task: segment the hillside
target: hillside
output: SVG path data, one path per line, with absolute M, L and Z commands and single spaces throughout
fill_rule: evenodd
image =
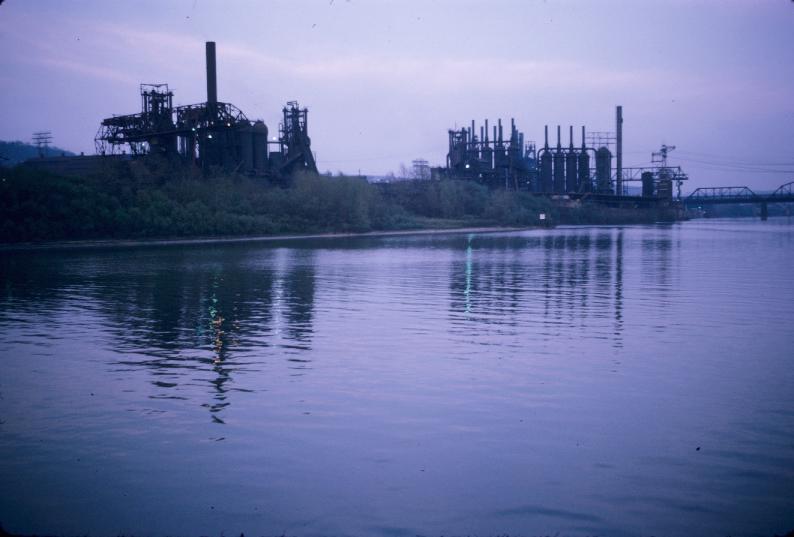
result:
M 0 141 L 0 165 L 7 166 L 13 166 L 31 158 L 35 158 L 39 156 L 38 148 L 34 145 L 19 141 Z M 61 156 L 74 156 L 74 153 L 65 150 L 54 146 L 45 149 L 44 156 L 48 157 Z

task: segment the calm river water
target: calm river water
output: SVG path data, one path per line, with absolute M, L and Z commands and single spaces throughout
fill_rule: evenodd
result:
M 0 523 L 11 532 L 98 536 L 233 535 L 548 535 L 770 535 L 794 530 L 794 224 L 787 219 L 749 220 L 702 220 L 647 227 L 584 227 L 477 234 L 451 234 L 0 253 Z

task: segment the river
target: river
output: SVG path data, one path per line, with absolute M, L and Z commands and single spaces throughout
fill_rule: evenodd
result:
M 3 252 L 0 268 L 0 520 L 6 531 L 31 534 L 111 536 L 222 535 L 540 535 L 609 536 L 770 535 L 794 530 L 794 227 L 790 219 L 700 220 L 657 226 L 579 227 L 505 232 L 336 238 L 283 241 Z

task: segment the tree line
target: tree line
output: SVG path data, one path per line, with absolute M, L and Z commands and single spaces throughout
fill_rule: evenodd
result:
M 196 171 L 156 162 L 134 161 L 110 166 L 100 174 L 88 177 L 64 177 L 25 167 L 2 169 L 0 185 L 0 243 L 56 240 L 154 238 L 257 235 L 295 233 L 356 232 L 476 226 L 507 226 L 526 227 L 564 222 L 598 221 L 597 214 L 564 212 L 552 206 L 548 199 L 523 192 L 492 190 L 476 182 L 452 180 L 431 181 L 413 180 L 371 184 L 361 177 L 328 176 L 306 173 L 296 174 L 286 186 L 273 184 L 263 179 L 219 172 L 205 176 Z

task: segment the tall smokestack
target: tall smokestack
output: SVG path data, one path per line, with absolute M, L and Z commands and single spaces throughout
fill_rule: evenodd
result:
M 548 141 L 548 125 L 545 125 L 544 132 L 545 133 L 544 135 L 545 139 L 544 148 L 547 149 L 549 148 Z
M 616 190 L 618 195 L 623 195 L 622 172 L 622 125 L 623 121 L 622 112 L 622 106 L 617 106 L 616 109 L 616 171 Z
M 207 89 L 207 102 L 213 105 L 217 103 L 217 90 L 216 65 L 215 42 L 206 42 L 206 67 Z
M 558 151 L 561 150 L 561 129 L 559 124 L 557 127 L 557 147 Z
M 573 126 L 569 126 L 569 149 L 572 151 L 574 149 L 573 140 Z

